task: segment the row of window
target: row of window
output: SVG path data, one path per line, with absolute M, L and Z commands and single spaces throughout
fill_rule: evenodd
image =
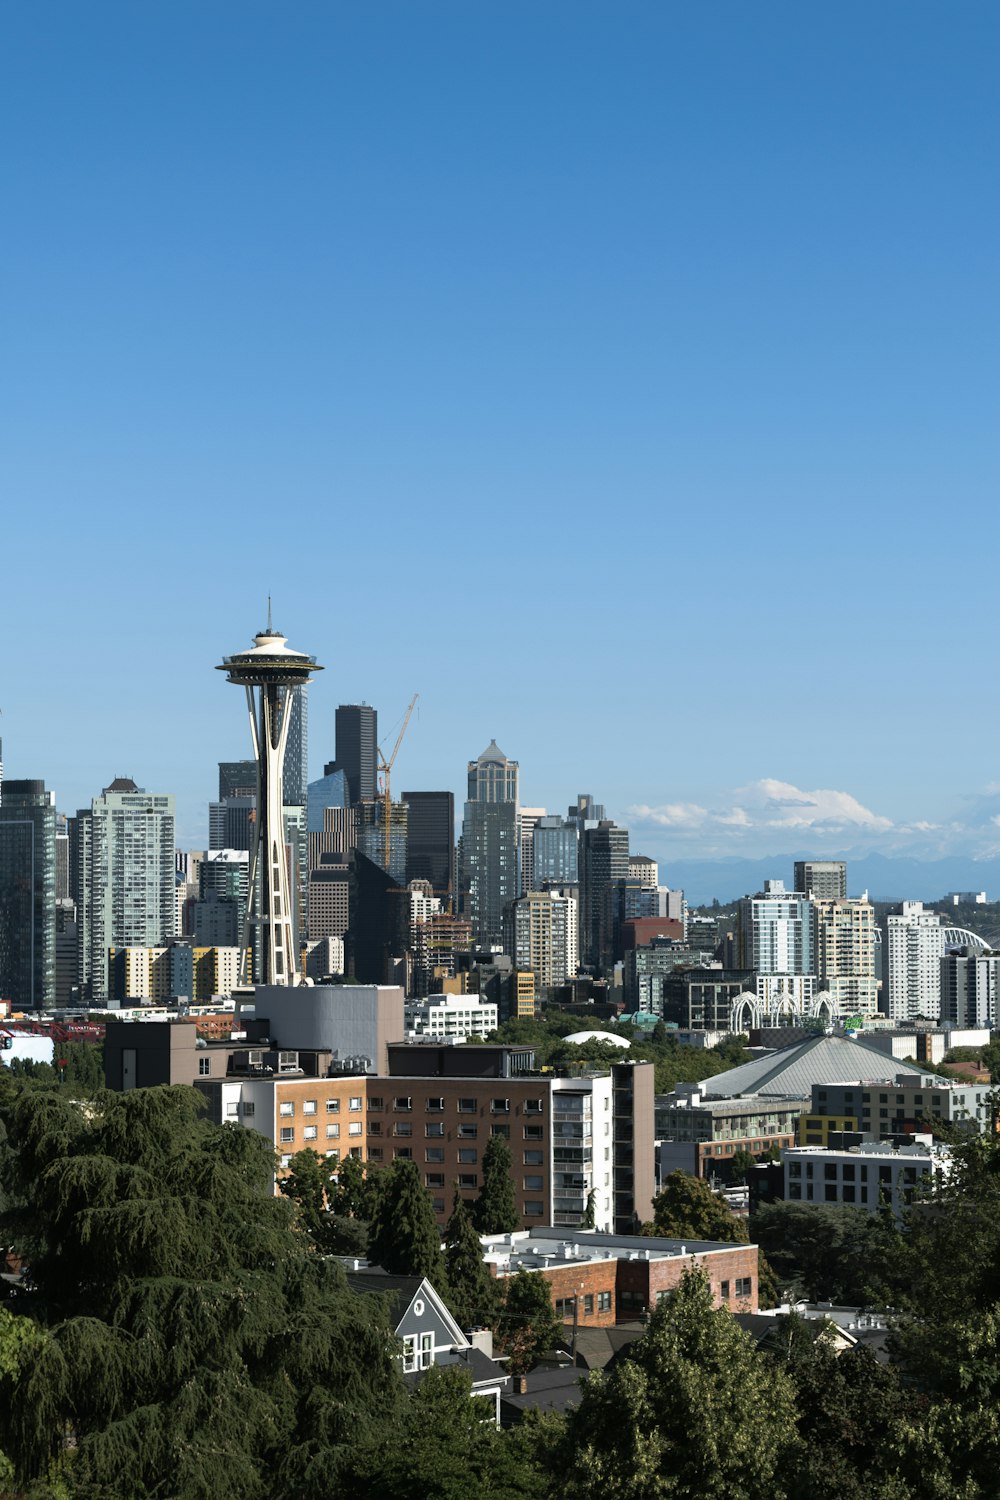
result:
M 291 1100 L 279 1101 L 279 1115 L 286 1117 L 293 1117 L 296 1113 L 296 1103 Z M 318 1101 L 314 1099 L 302 1101 L 302 1112 L 305 1116 L 316 1115 L 318 1111 Z M 330 1114 L 340 1113 L 341 1103 L 340 1099 L 328 1098 L 325 1102 L 325 1113 Z M 354 1112 L 360 1112 L 363 1107 L 363 1096 L 352 1096 L 349 1100 L 349 1111 Z
M 481 1101 L 474 1097 L 459 1097 L 456 1102 L 457 1112 L 461 1114 L 479 1114 Z M 448 1102 L 444 1096 L 433 1096 L 425 1099 L 424 1110 L 430 1113 L 443 1113 Z M 411 1112 L 413 1108 L 413 1097 L 408 1095 L 393 1097 L 391 1108 L 394 1112 Z M 490 1113 L 511 1113 L 511 1102 L 509 1098 L 497 1096 L 490 1099 Z M 523 1100 L 523 1109 L 526 1114 L 542 1114 L 544 1110 L 544 1098 Z M 371 1096 L 368 1102 L 369 1112 L 382 1112 L 386 1106 L 383 1096 Z
M 295 1126 L 279 1128 L 279 1142 L 284 1145 L 295 1141 Z M 308 1125 L 303 1128 L 303 1139 L 307 1141 L 316 1140 L 318 1136 L 318 1125 Z M 327 1139 L 337 1139 L 340 1135 L 340 1126 L 338 1122 L 326 1126 L 325 1134 Z M 348 1127 L 348 1135 L 353 1136 L 360 1136 L 362 1132 L 361 1122 L 351 1122 Z
M 584 1316 L 592 1315 L 595 1310 L 595 1295 L 597 1312 L 610 1312 L 612 1307 L 612 1295 L 610 1291 L 602 1291 L 595 1294 L 585 1294 L 583 1298 L 583 1310 Z M 577 1301 L 576 1297 L 569 1297 L 555 1300 L 555 1311 L 558 1318 L 568 1321 L 573 1319 Z

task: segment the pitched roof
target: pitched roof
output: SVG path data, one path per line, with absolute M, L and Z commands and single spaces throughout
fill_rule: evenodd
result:
M 482 752 L 478 758 L 478 762 L 495 761 L 505 761 L 508 759 L 499 748 L 495 740 L 496 739 L 492 739 L 488 747 Z
M 699 1086 L 707 1096 L 728 1097 L 753 1094 L 793 1098 L 809 1098 L 813 1083 L 861 1082 L 892 1078 L 901 1072 L 922 1076 L 923 1071 L 920 1067 L 899 1060 L 859 1039 L 837 1036 L 819 1036 L 781 1049 L 704 1080 Z

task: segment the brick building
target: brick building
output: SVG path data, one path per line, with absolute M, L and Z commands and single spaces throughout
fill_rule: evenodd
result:
M 758 1311 L 758 1246 L 751 1245 L 614 1235 L 578 1230 L 571 1241 L 553 1227 L 538 1227 L 522 1233 L 483 1237 L 484 1257 L 493 1274 L 502 1278 L 523 1269 L 540 1272 L 549 1284 L 557 1316 L 580 1327 L 599 1327 L 634 1321 L 653 1309 L 659 1300 L 677 1287 L 684 1273 L 696 1267 L 708 1276 L 716 1307 L 730 1307 L 733 1311 L 754 1312 Z

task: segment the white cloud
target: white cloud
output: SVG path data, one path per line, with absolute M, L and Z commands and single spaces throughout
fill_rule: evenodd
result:
M 873 812 L 848 792 L 831 789 L 804 791 L 789 783 L 767 778 L 757 781 L 737 793 L 742 803 L 750 807 L 750 825 L 774 828 L 827 829 L 864 829 L 874 831 L 887 831 L 893 827 L 892 820 Z
M 710 815 L 706 809 L 694 803 L 672 803 L 653 807 L 646 805 L 635 806 L 629 809 L 629 815 L 634 821 L 660 827 L 693 829 L 700 827 L 709 819 Z

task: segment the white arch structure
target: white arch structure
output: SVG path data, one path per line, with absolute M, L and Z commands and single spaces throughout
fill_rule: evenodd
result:
M 768 1001 L 749 991 L 744 991 L 733 999 L 730 1009 L 730 1030 L 736 1032 L 787 1025 L 801 1019 L 825 1019 L 829 1024 L 835 1020 L 835 1007 L 828 991 L 817 992 L 810 1000 L 798 1001 L 780 994 Z
M 978 935 L 968 930 L 955 927 L 946 927 L 943 931 L 945 948 L 964 946 L 977 949 L 981 951 L 990 951 L 988 943 Z

